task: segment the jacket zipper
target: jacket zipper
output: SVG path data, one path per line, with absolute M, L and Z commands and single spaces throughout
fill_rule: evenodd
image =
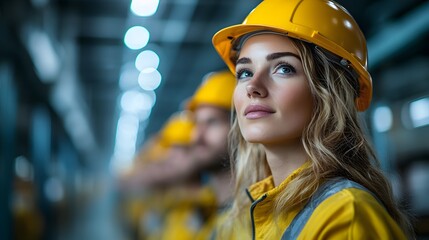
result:
M 251 216 L 252 228 L 252 239 L 255 240 L 256 240 L 256 232 L 255 228 L 254 215 L 253 216 L 254 210 L 257 204 L 263 201 L 267 196 L 267 194 L 262 195 L 259 199 L 258 199 L 251 204 L 250 212 Z

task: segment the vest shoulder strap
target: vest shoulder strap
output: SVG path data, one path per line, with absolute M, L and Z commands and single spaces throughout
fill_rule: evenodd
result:
M 307 222 L 318 205 L 331 196 L 339 192 L 344 189 L 351 188 L 355 188 L 360 189 L 366 191 L 370 193 L 377 199 L 377 197 L 367 189 L 363 186 L 353 181 L 349 180 L 345 178 L 334 178 L 323 183 L 310 199 L 308 203 L 304 207 L 294 218 L 289 226 L 285 231 L 281 239 L 284 240 L 288 240 L 297 239 L 303 228 Z

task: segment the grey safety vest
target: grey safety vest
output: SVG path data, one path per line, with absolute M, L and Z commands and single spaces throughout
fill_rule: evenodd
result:
M 353 181 L 343 178 L 334 178 L 322 184 L 320 188 L 313 194 L 309 201 L 299 213 L 294 218 L 289 226 L 283 234 L 281 240 L 292 240 L 297 239 L 301 232 L 304 227 L 314 211 L 318 206 L 318 205 L 331 196 L 339 192 L 344 189 L 351 188 L 355 188 L 366 191 L 370 193 L 378 200 L 376 196 L 371 192 L 367 189 L 361 185 Z

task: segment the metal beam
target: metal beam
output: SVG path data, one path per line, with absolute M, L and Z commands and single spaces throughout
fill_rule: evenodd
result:
M 417 39 L 423 36 L 429 31 L 429 2 L 427 2 L 416 9 L 412 11 L 397 21 L 389 24 L 381 29 L 379 33 L 375 35 L 368 41 L 369 63 L 369 68 L 374 69 L 385 60 L 391 58 L 399 51 Z

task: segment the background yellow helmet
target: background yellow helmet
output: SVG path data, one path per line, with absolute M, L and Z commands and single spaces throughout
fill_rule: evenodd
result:
M 160 133 L 160 136 L 162 144 L 167 147 L 177 145 L 186 146 L 191 144 L 191 136 L 194 125 L 191 117 L 190 116 L 189 112 L 181 112 L 172 115 L 165 125 Z
M 355 102 L 358 110 L 363 111 L 368 108 L 372 97 L 372 82 L 371 77 L 367 69 L 367 53 L 366 40 L 357 23 L 345 8 L 333 1 L 323 0 L 265 0 L 258 5 L 247 17 L 242 24 L 236 25 L 222 29 L 213 36 L 213 45 L 231 71 L 235 73 L 235 63 L 233 60 L 237 53 L 233 48 L 234 42 L 240 37 L 248 33 L 259 31 L 271 31 L 285 34 L 290 37 L 313 43 L 335 54 L 348 61 L 359 76 L 359 95 Z
M 187 146 L 191 144 L 191 136 L 194 124 L 189 112 L 184 111 L 182 112 L 176 113 L 171 116 L 163 127 L 160 132 L 150 138 L 144 145 L 136 157 L 136 162 L 143 163 L 156 162 L 164 160 L 167 156 L 168 151 L 170 147 L 177 145 L 182 146 Z
M 201 84 L 197 90 L 187 104 L 187 108 L 193 112 L 196 108 L 201 105 L 209 105 L 224 108 L 227 110 L 230 110 L 232 105 L 232 97 L 236 84 L 236 79 L 234 75 L 229 71 L 225 70 L 225 71 L 210 73 L 204 78 Z

